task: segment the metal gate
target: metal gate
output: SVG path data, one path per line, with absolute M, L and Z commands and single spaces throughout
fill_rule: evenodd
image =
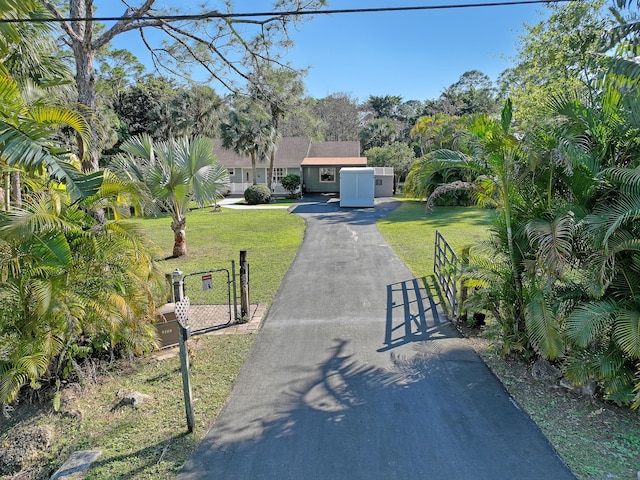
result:
M 237 295 L 234 266 L 232 263 L 232 271 L 223 268 L 191 273 L 182 276 L 183 296 L 189 298 L 190 304 L 188 321 L 192 335 L 195 335 L 226 327 L 238 318 Z
M 439 231 L 436 231 L 435 241 L 434 262 L 434 271 L 440 285 L 448 302 L 452 318 L 456 316 L 458 303 L 457 298 L 456 274 L 457 274 L 458 259 L 455 253 L 451 247 L 446 241 Z

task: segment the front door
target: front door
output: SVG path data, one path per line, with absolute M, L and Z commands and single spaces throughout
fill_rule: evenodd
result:
M 248 184 L 253 184 L 253 173 L 252 169 L 243 169 L 243 183 Z

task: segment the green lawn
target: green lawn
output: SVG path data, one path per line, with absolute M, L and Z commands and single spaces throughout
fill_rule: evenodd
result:
M 433 272 L 433 261 L 435 234 L 437 229 L 457 253 L 464 247 L 476 244 L 480 241 L 488 238 L 491 219 L 495 212 L 491 210 L 486 210 L 473 207 L 437 207 L 426 217 L 424 213 L 424 202 L 409 200 L 403 200 L 402 206 L 377 222 L 378 228 L 392 247 L 416 277 L 430 276 Z
M 246 250 L 250 271 L 250 289 L 251 303 L 270 303 L 278 288 L 281 280 L 298 250 L 304 235 L 304 224 L 303 220 L 284 209 L 223 209 L 218 211 L 209 208 L 190 212 L 187 216 L 186 234 L 188 254 L 185 258 L 163 260 L 171 255 L 173 246 L 173 233 L 170 227 L 171 219 L 167 216 L 134 220 L 153 241 L 157 249 L 158 265 L 164 273 L 170 273 L 179 268 L 184 274 L 202 271 L 225 268 L 230 270 L 231 260 L 235 260 L 237 272 L 239 272 L 239 250 Z M 197 288 L 191 288 L 188 294 L 194 303 L 210 303 L 203 292 Z

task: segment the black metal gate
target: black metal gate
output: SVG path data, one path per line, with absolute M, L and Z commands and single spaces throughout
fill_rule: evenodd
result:
M 190 304 L 188 321 L 192 335 L 195 335 L 226 327 L 238 318 L 237 295 L 235 269 L 233 263 L 231 271 L 223 268 L 197 272 L 187 274 L 182 277 L 183 291 L 183 296 L 189 298 Z
M 436 231 L 434 258 L 434 271 L 449 306 L 452 318 L 456 317 L 458 304 L 457 299 L 457 291 L 456 278 L 458 262 L 458 258 L 452 248 L 446 241 L 439 231 Z

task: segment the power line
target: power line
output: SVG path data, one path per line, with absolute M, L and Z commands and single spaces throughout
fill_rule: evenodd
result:
M 566 3 L 580 1 L 578 0 L 513 0 L 511 1 L 475 3 L 413 6 L 345 9 L 281 11 L 244 13 L 225 13 L 214 11 L 199 14 L 144 16 L 88 17 L 53 18 L 0 18 L 0 24 L 7 23 L 51 23 L 74 22 L 101 22 L 127 20 L 136 21 L 162 20 L 167 21 L 194 20 L 203 20 L 217 18 L 231 19 L 248 18 L 296 16 L 311 15 L 362 13 L 398 12 L 455 9 L 478 8 L 524 5 Z

